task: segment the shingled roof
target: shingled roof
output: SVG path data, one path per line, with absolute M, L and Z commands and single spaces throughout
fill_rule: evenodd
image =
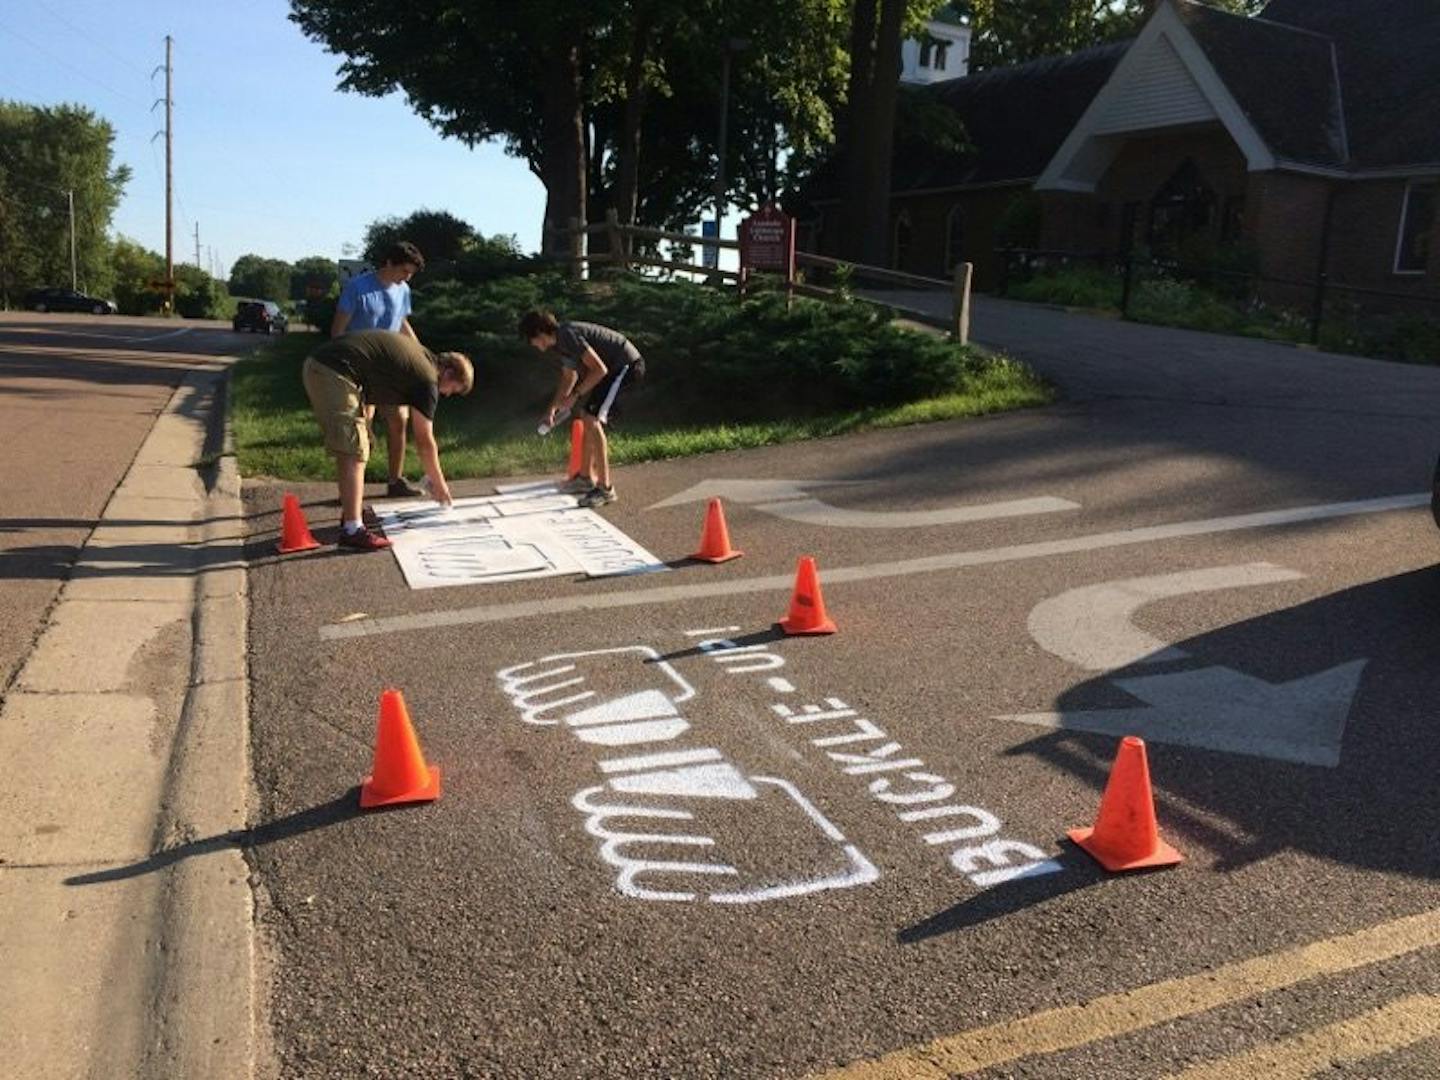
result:
M 1280 24 L 1324 36 L 1335 48 L 1351 168 L 1376 168 L 1440 164 L 1440 4 L 1435 0 L 1271 0 L 1256 23 Z
M 1298 163 L 1339 167 L 1348 163 L 1347 133 L 1340 86 L 1337 80 L 1334 42 L 1324 35 L 1277 22 L 1239 16 L 1195 3 L 1177 3 L 1176 11 L 1248 119 L 1276 157 Z
M 1048 57 L 1009 67 L 997 68 L 920 89 L 959 113 L 969 139 L 978 150 L 946 165 L 930 165 L 914 171 L 903 161 L 897 162 L 894 192 L 940 187 L 992 184 L 1007 181 L 1031 180 L 1038 177 L 1127 50 L 1129 41 L 1089 48 L 1069 55 Z

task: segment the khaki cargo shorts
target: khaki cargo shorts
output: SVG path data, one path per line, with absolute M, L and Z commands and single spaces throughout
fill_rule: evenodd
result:
M 368 461 L 370 449 L 369 430 L 365 421 L 363 396 L 360 387 L 353 381 L 327 366 L 307 357 L 302 368 L 303 385 L 323 433 L 325 449 L 332 454 L 357 458 L 363 462 Z

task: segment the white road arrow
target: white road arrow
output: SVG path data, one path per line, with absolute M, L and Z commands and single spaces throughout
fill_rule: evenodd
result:
M 754 505 L 761 512 L 807 524 L 854 528 L 879 528 L 890 529 L 954 524 L 1075 509 L 1080 505 L 1060 498 L 1044 497 L 945 508 L 936 510 L 881 512 L 842 509 L 806 495 L 806 489 L 855 483 L 859 481 L 738 480 L 707 480 L 647 508 L 656 509 L 718 497 Z
M 1366 660 L 1361 659 L 1285 683 L 1275 684 L 1223 667 L 1114 680 L 1119 687 L 1148 704 L 1147 708 L 1023 714 L 1000 717 L 1031 724 L 1112 735 L 1139 735 L 1147 740 L 1329 767 L 1339 764 L 1343 731 Z
M 767 503 L 807 498 L 807 491 L 823 487 L 850 485 L 859 481 L 836 481 L 771 479 L 763 480 L 735 479 L 705 480 L 679 493 L 647 507 L 652 510 L 721 497 L 729 501 L 751 504 Z
M 1089 671 L 1109 671 L 1140 663 L 1154 663 L 1185 658 L 1187 654 L 1134 627 L 1129 618 L 1141 606 L 1152 601 L 1194 593 L 1296 580 L 1304 575 L 1267 563 L 1253 563 L 1111 582 L 1074 589 L 1040 603 L 1032 611 L 1026 624 L 1034 640 L 1049 652 Z
M 1330 767 L 1339 763 L 1344 729 L 1366 660 L 1360 659 L 1277 685 L 1222 666 L 1114 679 L 1114 684 L 1145 703 L 1147 707 L 1020 714 L 998 717 L 1036 725 L 1114 735 L 1137 734 L 1148 740 Z M 1028 623 L 1037 642 L 1052 653 L 1091 670 L 1112 670 L 1130 665 L 1184 659 L 1189 655 L 1136 629 L 1128 620 L 1133 611 L 1149 600 L 1228 587 L 1294 580 L 1302 575 L 1269 564 L 1258 563 L 1114 582 L 1073 590 L 1036 606 Z

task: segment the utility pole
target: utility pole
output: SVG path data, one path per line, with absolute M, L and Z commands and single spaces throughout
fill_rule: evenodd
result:
M 198 220 L 195 224 L 194 234 L 195 242 L 195 259 L 197 268 L 202 268 L 201 257 L 201 248 L 199 236 L 199 227 Z
M 718 140 L 718 167 L 715 185 L 715 238 L 720 240 L 726 197 L 726 161 L 728 149 L 728 108 L 730 88 L 732 54 L 738 53 L 750 46 L 749 38 L 731 37 L 724 42 L 722 50 L 721 99 Z M 716 266 L 718 262 L 719 249 L 717 245 L 716 252 Z
M 166 171 L 166 276 L 164 286 L 166 315 L 173 314 L 174 286 L 173 242 L 173 147 L 172 118 L 173 108 L 172 83 L 172 37 L 166 34 L 166 61 L 163 69 L 166 76 L 165 109 Z
M 74 205 L 74 189 L 67 189 L 67 195 L 69 211 L 70 237 L 70 256 L 72 275 L 72 290 L 78 290 L 78 284 L 76 250 L 75 216 Z

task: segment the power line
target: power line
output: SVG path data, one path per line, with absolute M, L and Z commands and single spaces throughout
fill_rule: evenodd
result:
M 121 56 L 99 39 L 90 34 L 87 30 L 72 22 L 62 14 L 40 0 L 35 0 L 43 10 L 81 36 L 85 38 L 135 73 L 144 76 L 144 71 L 132 61 Z
M 74 72 L 115 96 L 138 104 L 142 103 L 140 99 L 116 89 L 80 68 L 70 63 L 49 49 L 4 23 L 0 23 L 0 30 L 9 33 L 31 47 L 45 54 L 62 66 Z

